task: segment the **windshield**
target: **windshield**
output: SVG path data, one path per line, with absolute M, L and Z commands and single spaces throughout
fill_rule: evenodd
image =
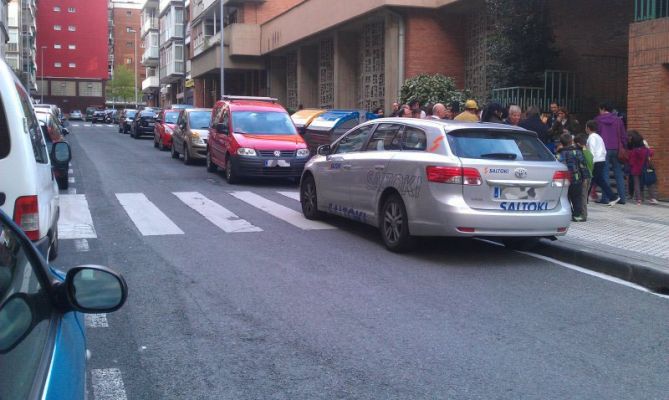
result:
M 179 114 L 178 112 L 169 112 L 165 114 L 164 122 L 166 123 L 175 124 L 178 118 Z
M 128 118 L 134 118 L 134 116 L 135 116 L 137 112 L 135 111 L 127 111 L 125 115 Z
M 535 136 L 519 132 L 505 131 L 473 130 L 465 130 L 463 131 L 453 131 L 448 134 L 448 140 L 451 148 L 456 156 L 464 158 L 479 159 L 488 159 L 524 161 L 555 161 L 555 157 L 550 152 Z
M 210 124 L 211 112 L 207 111 L 194 111 L 189 113 L 189 122 L 191 129 L 207 129 Z
M 274 135 L 287 135 L 296 134 L 296 128 L 287 113 L 283 112 L 266 112 L 244 111 L 232 112 L 232 122 L 234 133 L 251 134 Z

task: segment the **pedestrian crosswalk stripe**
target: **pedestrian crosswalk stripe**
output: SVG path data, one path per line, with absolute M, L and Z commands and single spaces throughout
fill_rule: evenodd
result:
M 333 226 L 317 221 L 308 220 L 300 213 L 289 208 L 269 200 L 252 192 L 244 191 L 230 192 L 232 196 L 270 214 L 271 215 L 299 228 L 305 230 L 312 230 L 335 229 Z
M 86 196 L 82 194 L 60 194 L 59 198 L 60 208 L 60 215 L 58 223 L 58 233 L 60 239 L 82 239 L 97 238 L 97 236 L 93 223 Z
M 295 200 L 300 201 L 300 196 L 299 192 L 289 191 L 279 191 L 278 193 L 282 195 Z
M 237 215 L 215 202 L 214 202 L 198 192 L 174 192 L 173 194 L 188 206 L 197 212 L 212 223 L 224 231 L 229 233 L 248 232 L 259 232 L 264 230 L 253 225 L 244 219 L 240 219 Z
M 184 232 L 162 212 L 142 193 L 117 193 L 116 196 L 121 205 L 142 235 L 147 236 L 158 236 L 165 235 L 184 234 Z
M 91 127 L 91 125 L 89 124 L 85 124 L 84 127 Z

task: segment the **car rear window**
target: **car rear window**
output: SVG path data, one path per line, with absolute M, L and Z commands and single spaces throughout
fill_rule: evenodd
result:
M 264 112 L 246 111 L 234 111 L 232 114 L 232 125 L 235 133 L 248 134 L 273 135 L 278 135 L 297 134 L 295 126 L 287 113 L 283 112 L 263 111 Z
M 526 161 L 555 161 L 553 154 L 540 142 L 536 136 L 530 133 L 489 130 L 460 130 L 449 132 L 447 136 L 450 147 L 456 156 L 463 158 L 480 159 L 488 159 Z
M 189 122 L 191 129 L 205 129 L 209 128 L 210 124 L 211 116 L 211 111 L 193 111 L 189 113 Z
M 6 158 L 9 153 L 10 149 L 10 145 L 9 128 L 7 124 L 7 121 L 4 107 L 1 98 L 0 101 L 0 159 Z

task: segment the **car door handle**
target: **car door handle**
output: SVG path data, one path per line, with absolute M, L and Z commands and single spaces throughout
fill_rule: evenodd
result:
M 385 166 L 383 165 L 375 165 L 374 168 L 376 170 L 384 170 L 385 168 Z
M 343 164 L 342 167 L 344 169 L 350 170 L 352 167 L 352 165 L 350 164 Z

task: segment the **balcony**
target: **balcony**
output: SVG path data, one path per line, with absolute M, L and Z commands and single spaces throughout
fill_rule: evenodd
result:
M 229 48 L 229 56 L 261 56 L 261 30 L 260 25 L 254 24 L 248 24 L 236 23 L 225 26 L 225 43 Z
M 669 17 L 669 0 L 634 0 L 635 12 L 635 20 L 636 22 L 660 18 L 664 18 Z
M 159 85 L 159 80 L 157 76 L 151 76 L 146 78 L 146 79 L 142 81 L 142 91 L 145 92 L 150 92 L 154 90 L 159 88 L 160 84 Z
M 159 51 L 158 47 L 149 47 L 144 50 L 142 56 L 141 63 L 145 66 L 152 67 L 157 66 L 159 62 Z
M 143 21 L 141 28 L 141 37 L 144 37 L 149 31 L 154 30 L 158 30 L 159 28 L 159 22 L 158 18 L 152 17 L 154 18 L 148 18 Z
M 168 64 L 160 68 L 160 82 L 166 83 L 173 82 L 184 76 L 184 61 L 176 61 Z
M 159 5 L 159 15 L 163 15 L 166 10 L 173 4 L 177 6 L 182 6 L 182 8 L 184 4 L 184 0 L 160 0 Z

